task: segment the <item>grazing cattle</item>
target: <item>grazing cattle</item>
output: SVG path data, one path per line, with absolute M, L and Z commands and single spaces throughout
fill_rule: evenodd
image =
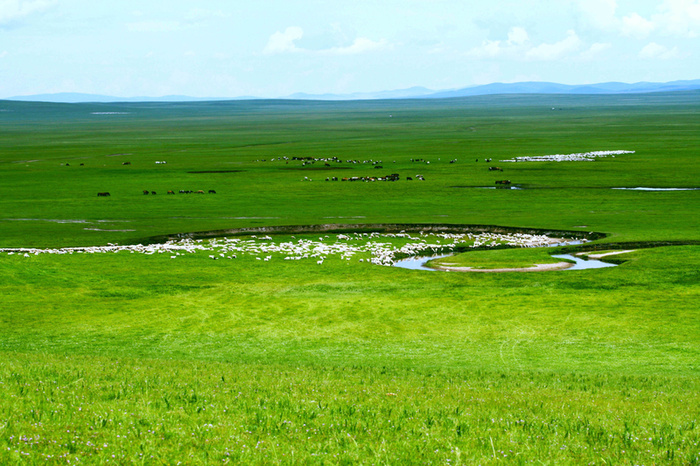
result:
M 84 166 L 84 163 L 80 163 L 80 166 Z
M 173 194 L 173 195 L 175 194 L 174 191 L 170 190 L 166 192 L 168 193 L 166 194 Z
M 203 190 L 199 190 L 195 193 L 200 194 L 204 194 L 204 191 Z
M 374 168 L 377 169 L 383 169 L 383 166 L 379 165 L 375 165 Z
M 501 171 L 502 173 L 503 169 L 500 167 L 489 167 L 489 171 Z
M 510 185 L 511 183 L 511 181 L 509 180 L 499 180 L 495 181 L 495 184 L 500 185 Z
M 407 177 L 406 180 L 408 181 L 412 181 L 412 177 Z
M 146 195 L 150 194 L 149 193 L 149 191 L 147 190 L 143 190 L 143 194 Z
M 122 165 L 131 165 L 131 162 L 123 162 Z
M 156 192 L 155 191 L 151 191 L 151 195 L 156 195 Z
M 212 189 L 213 190 L 209 190 L 208 193 L 211 194 L 216 194 L 216 191 Z
M 106 197 L 110 196 L 110 193 L 108 192 L 98 192 L 97 195 L 99 197 Z

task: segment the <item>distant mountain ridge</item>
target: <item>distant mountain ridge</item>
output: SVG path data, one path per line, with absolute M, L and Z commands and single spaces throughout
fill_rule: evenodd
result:
M 370 100 L 393 99 L 433 99 L 505 94 L 627 94 L 700 90 L 700 79 L 696 80 L 681 80 L 663 83 L 643 82 L 633 83 L 611 82 L 593 84 L 573 85 L 545 82 L 494 83 L 484 85 L 472 86 L 459 89 L 436 91 L 422 87 L 365 93 L 337 94 L 316 94 L 296 93 L 278 99 L 295 100 Z M 100 103 L 119 102 L 191 102 L 237 100 L 274 100 L 249 96 L 231 97 L 195 97 L 180 95 L 172 95 L 157 97 L 119 97 L 93 94 L 73 93 L 57 93 L 10 97 L 4 100 L 12 100 L 63 103 L 79 103 L 96 102 Z
M 426 98 L 446 98 L 501 94 L 622 94 L 684 91 L 700 89 L 700 79 L 698 80 L 686 80 L 663 83 L 642 82 L 629 84 L 620 82 L 611 82 L 581 85 L 570 85 L 546 82 L 495 83 L 485 85 L 469 87 L 455 90 L 439 91 L 423 97 Z
M 256 99 L 253 97 L 242 97 L 226 98 L 208 97 L 202 98 L 180 95 L 172 95 L 157 97 L 136 96 L 134 97 L 120 97 L 96 94 L 78 93 L 67 93 L 61 93 L 41 94 L 11 97 L 3 100 L 12 100 L 38 102 L 67 103 L 103 103 L 126 102 L 188 102 L 211 101 Z

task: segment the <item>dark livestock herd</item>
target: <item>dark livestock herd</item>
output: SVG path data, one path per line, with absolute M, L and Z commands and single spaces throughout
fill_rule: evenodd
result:
M 329 169 L 332 163 L 339 164 L 344 162 L 351 164 L 370 164 L 377 169 L 383 169 L 382 162 L 374 160 L 342 160 L 337 157 L 324 158 L 308 157 L 280 157 L 269 160 L 271 162 L 278 160 L 283 161 L 287 164 L 291 161 L 301 162 L 302 166 L 312 165 L 318 162 L 322 162 L 325 169 Z M 324 181 L 360 181 L 365 182 L 388 181 L 397 181 L 401 180 L 401 176 L 397 173 L 390 173 L 392 174 L 382 176 L 326 177 Z M 205 194 L 204 190 L 168 190 L 167 195 L 182 194 Z M 418 180 L 419 181 L 426 181 L 423 175 L 418 174 L 412 177 L 410 176 L 405 177 L 406 181 Z M 495 184 L 499 186 L 510 187 L 512 181 L 508 180 L 496 180 Z M 420 158 L 411 158 L 410 161 L 414 163 L 430 164 L 430 161 Z M 489 166 L 488 171 L 498 171 L 503 172 L 503 168 L 496 166 Z M 143 195 L 156 195 L 157 191 L 147 190 L 143 190 Z M 106 197 L 110 196 L 110 192 L 98 192 L 97 197 Z M 205 193 L 212 194 L 216 194 L 216 190 L 210 189 Z M 457 163 L 457 158 L 449 161 L 450 164 Z M 308 177 L 304 177 L 303 181 L 314 181 Z M 131 165 L 131 162 L 122 162 L 122 165 Z M 493 159 L 487 158 L 483 160 L 488 163 Z M 163 164 L 167 162 L 158 160 L 157 164 Z M 268 160 L 263 159 L 255 162 L 267 162 Z M 476 159 L 477 164 L 480 159 Z M 70 166 L 66 162 L 65 166 Z

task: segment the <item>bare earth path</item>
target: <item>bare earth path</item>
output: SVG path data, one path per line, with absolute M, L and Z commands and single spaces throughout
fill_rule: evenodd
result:
M 446 271 L 467 272 L 497 273 L 500 272 L 537 272 L 546 271 L 563 270 L 571 267 L 576 264 L 568 262 L 558 262 L 560 263 L 546 264 L 537 264 L 533 267 L 517 268 L 482 269 L 477 269 L 470 267 L 461 267 L 439 266 L 435 269 Z

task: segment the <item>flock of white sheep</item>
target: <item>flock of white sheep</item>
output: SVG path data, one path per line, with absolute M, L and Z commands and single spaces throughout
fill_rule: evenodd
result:
M 349 261 L 358 255 L 357 261 L 387 266 L 393 265 L 398 258 L 453 251 L 459 244 L 474 247 L 491 247 L 505 245 L 517 247 L 536 247 L 559 243 L 563 240 L 541 235 L 522 234 L 470 233 L 378 233 L 374 232 L 327 235 L 312 238 L 308 235 L 298 238 L 291 236 L 286 242 L 267 236 L 232 237 L 204 240 L 185 239 L 158 244 L 121 246 L 112 244 L 105 246 L 47 249 L 29 248 L 10 248 L 0 249 L 0 253 L 28 257 L 41 254 L 92 254 L 129 252 L 149 255 L 158 254 L 169 254 L 173 260 L 180 256 L 200 252 L 209 254 L 210 259 L 234 259 L 243 255 L 255 256 L 256 260 L 269 261 L 274 259 L 289 260 L 314 260 L 321 265 L 327 257 L 333 256 Z
M 502 160 L 502 162 L 519 162 L 538 161 L 536 162 L 551 161 L 559 162 L 566 161 L 593 161 L 597 158 L 603 158 L 609 156 L 615 157 L 615 155 L 632 154 L 636 151 L 616 150 L 611 151 L 596 151 L 583 153 L 561 154 L 538 156 L 526 156 L 516 157 L 512 159 Z

